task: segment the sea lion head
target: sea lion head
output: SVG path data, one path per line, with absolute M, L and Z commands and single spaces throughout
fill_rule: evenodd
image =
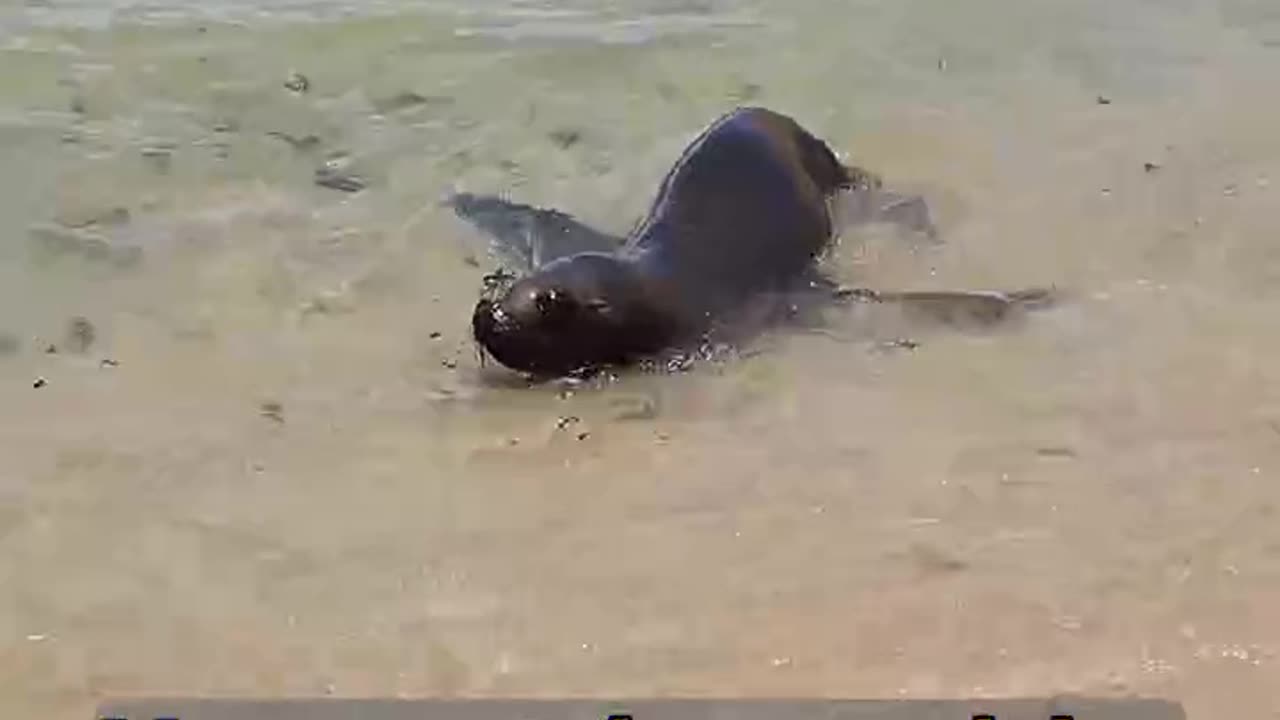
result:
M 661 343 L 661 326 L 644 295 L 644 289 L 634 268 L 627 260 L 603 253 L 583 253 L 555 261 L 477 303 L 472 320 L 473 337 L 495 360 L 512 369 L 542 376 L 561 376 L 629 360 Z

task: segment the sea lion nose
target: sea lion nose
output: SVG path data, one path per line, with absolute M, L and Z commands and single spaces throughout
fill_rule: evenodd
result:
M 506 321 L 506 314 L 498 304 L 488 299 L 481 299 L 477 304 L 473 313 L 472 323 L 473 335 L 477 341 L 483 342 L 497 332 Z

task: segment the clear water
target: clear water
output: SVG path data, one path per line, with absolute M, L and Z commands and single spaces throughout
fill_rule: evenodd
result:
M 374 3 L 33 0 L 0 8 L 0 588 L 0 697 L 8 714 L 85 718 L 101 693 L 308 695 L 794 695 L 899 697 L 1077 692 L 1163 695 L 1184 701 L 1193 718 L 1227 708 L 1250 718 L 1280 713 L 1280 363 L 1274 310 L 1280 300 L 1280 94 L 1280 8 L 1268 0 L 880 0 Z M 830 334 L 771 333 L 753 355 L 674 376 L 641 375 L 570 393 L 495 384 L 478 368 L 465 323 L 487 263 L 474 232 L 435 204 L 451 189 L 506 193 L 620 231 L 632 224 L 683 145 L 717 115 L 740 101 L 785 111 L 892 184 L 928 197 L 947 243 L 924 253 L 871 231 L 848 239 L 833 263 L 846 278 L 882 288 L 1004 288 L 1056 284 L 1071 300 L 1012 329 L 984 334 L 897 327 L 921 343 L 913 352 L 877 352 L 855 320 L 835 317 Z M 314 171 L 329 161 L 364 179 L 360 194 L 316 186 Z M 295 72 L 309 80 L 306 93 L 285 88 Z

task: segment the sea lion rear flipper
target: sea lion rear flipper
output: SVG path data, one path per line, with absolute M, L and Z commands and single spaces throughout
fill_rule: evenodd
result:
M 516 265 L 520 271 L 531 271 L 551 260 L 583 252 L 612 252 L 624 243 L 624 239 L 594 229 L 561 212 L 512 202 L 496 196 L 459 193 L 449 198 L 446 203 L 460 217 L 489 235 L 492 241 L 490 249 L 505 262 Z
M 842 288 L 836 292 L 836 297 L 844 300 L 894 304 L 914 317 L 953 327 L 992 327 L 1008 319 L 1017 311 L 1042 309 L 1055 305 L 1059 297 L 1053 288 L 1033 288 L 1010 292 L 982 291 L 912 291 L 884 292 L 861 288 Z

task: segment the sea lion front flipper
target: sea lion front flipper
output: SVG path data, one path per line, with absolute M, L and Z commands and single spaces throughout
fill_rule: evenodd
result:
M 840 191 L 832 198 L 836 222 L 842 226 L 881 222 L 894 224 L 924 236 L 933 243 L 938 241 L 937 229 L 933 222 L 928 204 L 922 196 L 905 194 L 885 189 L 883 179 L 877 174 L 855 165 L 843 165 L 846 181 Z
M 492 240 L 491 249 L 506 262 L 514 264 L 522 271 L 531 271 L 551 260 L 583 252 L 612 252 L 624 243 L 625 239 L 596 230 L 557 210 L 544 209 L 509 201 L 496 196 L 457 193 L 445 202 L 457 215 L 489 235 Z
M 1043 309 L 1056 304 L 1058 296 L 1055 290 L 1047 288 L 1033 288 L 1010 292 L 984 291 L 909 291 L 885 292 L 862 288 L 841 288 L 835 292 L 835 297 L 842 300 L 892 304 L 901 308 L 911 317 L 930 321 L 951 327 L 966 328 L 989 328 L 1004 322 L 1020 311 Z
M 876 223 L 889 223 L 903 228 L 934 243 L 939 242 L 939 234 L 933 222 L 928 204 L 922 196 L 904 194 L 880 188 L 855 188 L 838 191 L 831 199 L 831 204 L 833 220 L 838 227 L 848 227 Z
M 914 195 L 907 195 L 891 191 L 880 190 L 876 192 L 880 201 L 877 208 L 880 221 L 896 224 L 922 235 L 931 242 L 939 242 L 938 231 L 932 219 L 930 208 L 922 196 Z

